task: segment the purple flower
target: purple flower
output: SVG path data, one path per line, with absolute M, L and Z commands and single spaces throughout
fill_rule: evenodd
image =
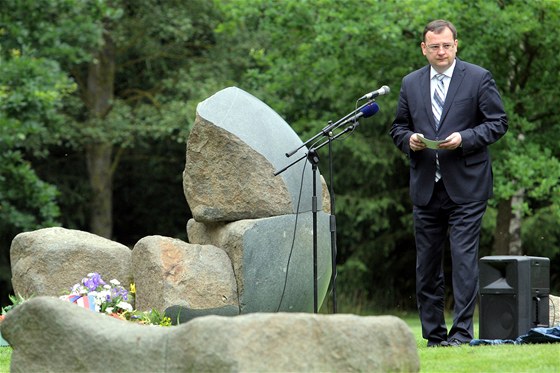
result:
M 105 283 L 102 279 L 99 273 L 90 273 L 86 278 L 82 279 L 82 282 L 84 286 L 88 288 L 89 291 L 93 291 L 97 289 L 99 285 L 105 285 Z
M 124 300 L 128 300 L 128 291 L 121 286 L 117 286 L 117 287 L 111 289 L 111 294 L 113 298 L 121 297 Z

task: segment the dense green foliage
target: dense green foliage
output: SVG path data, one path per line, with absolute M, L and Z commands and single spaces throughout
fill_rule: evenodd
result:
M 91 219 L 106 201 L 96 192 L 99 182 L 87 166 L 96 156 L 109 158 L 104 173 L 114 202 L 108 201 L 112 213 L 111 238 L 132 246 L 141 236 L 159 234 L 185 238 L 185 224 L 190 215 L 182 193 L 181 174 L 184 163 L 184 145 L 198 102 L 224 87 L 235 85 L 260 98 L 285 118 L 304 141 L 320 131 L 329 121 L 335 121 L 355 109 L 357 97 L 386 84 L 393 92 L 377 100 L 382 110 L 375 116 L 364 120 L 352 135 L 333 144 L 334 187 L 338 238 L 339 291 L 349 294 L 361 293 L 382 308 L 414 308 L 414 249 L 406 157 L 395 148 L 388 135 L 402 77 L 427 63 L 419 49 L 423 27 L 431 18 L 449 18 L 459 29 L 459 57 L 490 69 L 504 98 L 510 122 L 510 132 L 491 148 L 495 174 L 495 196 L 484 220 L 481 255 L 495 254 L 500 240 L 507 245 L 516 240 L 515 234 L 501 228 L 517 218 L 521 223 L 521 254 L 551 257 L 551 279 L 554 289 L 560 292 L 560 146 L 560 110 L 554 99 L 558 97 L 560 64 L 555 52 L 559 43 L 560 3 L 552 0 L 523 1 L 351 0 L 242 0 L 186 1 L 127 0 L 105 1 L 53 0 L 6 0 L 0 18 L 0 250 L 0 282 L 9 281 L 8 245 L 18 232 L 59 224 L 69 228 L 97 231 Z M 327 147 L 320 149 L 320 169 L 328 180 Z M 94 74 L 104 66 L 103 74 Z

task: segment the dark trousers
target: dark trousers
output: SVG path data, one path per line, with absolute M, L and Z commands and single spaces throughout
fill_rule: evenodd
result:
M 486 209 L 487 201 L 479 201 L 462 204 L 455 204 L 448 195 L 442 181 L 436 183 L 433 196 L 427 206 L 415 206 L 413 210 L 417 253 L 416 276 L 416 291 L 419 314 L 421 320 L 423 336 L 430 343 L 455 338 L 465 342 L 474 338 L 473 325 L 473 318 L 478 292 L 478 250 L 482 218 Z M 444 317 L 445 291 L 443 263 L 445 242 L 449 234 L 452 268 L 452 279 L 454 302 L 454 318 L 452 326 L 448 333 Z

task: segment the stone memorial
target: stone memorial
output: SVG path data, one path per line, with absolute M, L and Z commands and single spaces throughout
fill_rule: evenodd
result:
M 323 180 L 317 171 L 314 181 L 311 164 L 306 160 L 307 149 L 292 128 L 271 108 L 250 94 L 236 87 L 229 87 L 206 99 L 197 106 L 196 119 L 187 143 L 185 170 L 183 174 L 183 186 L 185 195 L 194 217 L 187 223 L 187 232 L 190 243 L 220 247 L 227 252 L 231 260 L 237 283 L 240 313 L 287 311 L 313 311 L 314 301 L 312 200 L 314 184 L 317 191 L 317 291 L 319 306 L 324 300 L 332 272 L 329 215 L 329 196 Z M 299 148 L 289 159 L 285 154 Z
M 320 172 L 314 174 L 305 157 L 307 149 L 297 135 L 283 119 L 266 104 L 239 88 L 230 87 L 216 93 L 198 105 L 195 121 L 187 143 L 183 185 L 185 196 L 194 216 L 187 224 L 188 243 L 173 238 L 154 235 L 142 238 L 132 250 L 116 242 L 85 232 L 61 228 L 47 228 L 20 234 L 12 241 L 11 254 L 14 292 L 24 296 L 61 295 L 88 273 L 99 272 L 105 280 L 117 279 L 126 287 L 134 280 L 136 287 L 136 307 L 140 310 L 174 308 L 175 314 L 189 312 L 200 315 L 216 313 L 233 315 L 254 312 L 312 312 L 314 304 L 314 259 L 317 265 L 317 294 L 319 308 L 325 298 L 332 271 L 329 214 L 329 195 Z M 312 191 L 314 184 L 317 191 L 317 232 L 313 231 Z M 313 257 L 313 234 L 317 237 L 317 258 Z M 290 159 L 285 153 L 300 148 Z
M 97 371 L 115 368 L 121 371 L 397 371 L 415 372 L 420 369 L 414 338 L 405 323 L 396 317 L 368 317 L 314 314 L 314 260 L 317 265 L 317 294 L 319 308 L 326 295 L 332 271 L 330 236 L 329 196 L 322 176 L 317 172 L 314 176 L 301 140 L 284 120 L 263 102 L 238 88 L 230 86 L 198 104 L 196 119 L 188 141 L 183 179 L 184 194 L 194 217 L 187 222 L 188 242 L 156 235 L 144 237 L 132 248 L 88 233 L 60 228 L 48 228 L 20 234 L 14 239 L 11 249 L 14 290 L 21 295 L 35 297 L 12 310 L 0 325 L 2 334 L 13 348 L 11 371 Z M 127 287 L 134 280 L 136 289 L 136 310 L 165 309 L 175 327 L 150 327 L 112 318 L 45 295 L 60 296 L 89 272 L 99 272 L 105 280 L 117 279 Z M 317 241 L 317 258 L 313 257 L 314 237 Z M 300 148 L 290 159 L 284 153 Z M 316 202 L 311 198 L 314 186 L 317 191 Z M 312 229 L 316 216 L 317 230 Z

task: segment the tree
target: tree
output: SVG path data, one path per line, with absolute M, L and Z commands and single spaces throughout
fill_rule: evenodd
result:
M 123 150 L 149 138 L 164 138 L 171 136 L 184 143 L 189 126 L 187 120 L 193 117 L 186 112 L 193 107 L 183 104 L 191 98 L 192 91 L 178 91 L 175 86 L 193 63 L 211 43 L 211 26 L 208 17 L 212 14 L 210 4 L 204 1 L 193 1 L 186 3 L 179 1 L 167 1 L 163 7 L 157 0 L 112 2 L 119 17 L 103 19 L 104 30 L 102 47 L 94 52 L 94 59 L 86 67 L 74 72 L 81 94 L 81 98 L 88 114 L 84 128 L 87 132 L 83 136 L 90 182 L 92 190 L 93 200 L 90 228 L 92 232 L 108 237 L 112 236 L 112 211 L 113 177 Z
M 56 111 L 61 105 L 62 97 L 72 90 L 73 84 L 60 71 L 57 65 L 45 60 L 21 56 L 19 50 L 12 50 L 0 56 L 0 207 L 0 230 L 4 231 L 10 227 L 21 229 L 33 229 L 48 224 L 55 224 L 60 212 L 54 200 L 57 193 L 55 188 L 42 181 L 23 157 L 23 152 L 33 152 L 40 156 L 47 144 L 57 141 L 56 126 L 63 119 Z
M 507 2 L 481 2 L 471 4 L 465 11 L 464 23 L 472 29 L 466 53 L 474 58 L 478 50 L 499 40 L 497 48 L 488 48 L 483 56 L 479 56 L 481 63 L 492 68 L 504 95 L 510 122 L 510 134 L 496 151 L 496 192 L 497 218 L 494 245 L 494 253 L 503 255 L 512 254 L 521 255 L 527 253 L 522 242 L 523 217 L 534 214 L 554 214 L 550 217 L 560 221 L 560 215 L 548 207 L 557 202 L 560 191 L 560 153 L 556 144 L 558 137 L 560 110 L 552 103 L 559 90 L 557 86 L 559 64 L 555 54 L 550 48 L 560 41 L 558 34 L 552 30 L 560 20 L 560 3 L 548 1 L 535 1 L 528 4 L 521 1 Z M 495 22 L 484 22 L 471 16 L 478 13 L 488 14 Z M 552 240 L 558 239 L 558 234 L 551 236 Z
M 87 35 L 92 35 L 91 23 L 79 16 L 80 6 L 76 7 L 78 22 L 71 29 L 77 33 L 67 33 L 71 21 L 63 22 L 60 30 L 53 30 L 46 21 L 26 22 L 40 13 L 43 20 L 56 19 L 56 14 L 46 2 L 16 1 L 3 1 L 0 17 L 0 239 L 0 282 L 9 286 L 1 286 L 0 298 L 6 299 L 11 288 L 8 251 L 11 240 L 18 232 L 59 225 L 61 214 L 58 202 L 60 195 L 56 186 L 41 179 L 29 158 L 43 159 L 48 156 L 48 147 L 61 143 L 65 133 L 63 129 L 66 119 L 62 111 L 64 100 L 76 91 L 76 85 L 63 70 L 59 61 L 51 58 L 51 54 L 56 54 L 60 61 L 67 60 L 79 61 L 84 58 L 80 51 L 66 43 L 75 35 L 80 35 L 85 43 L 91 42 Z M 64 1 L 49 3 L 63 5 Z
M 67 100 L 64 110 L 67 116 L 61 140 L 67 148 L 84 150 L 92 200 L 90 207 L 89 230 L 102 236 L 112 237 L 113 177 L 124 151 L 151 139 L 171 138 L 184 143 L 193 114 L 193 104 L 184 105 L 190 100 L 202 97 L 206 90 L 195 90 L 202 85 L 195 79 L 202 74 L 191 71 L 195 63 L 212 44 L 212 4 L 205 1 L 168 1 L 163 4 L 156 0 L 112 1 L 41 0 L 37 1 L 10 1 L 5 8 L 9 23 L 19 25 L 19 31 L 10 29 L 7 35 L 13 44 L 25 44 L 33 55 L 57 61 L 68 76 L 75 81 L 78 90 Z
M 0 18 L 0 98 L 0 222 L 2 279 L 9 284 L 8 246 L 15 234 L 40 227 L 63 224 L 67 227 L 86 230 L 111 238 L 113 234 L 112 207 L 113 181 L 119 162 L 135 149 L 145 152 L 148 145 L 153 145 L 152 152 L 165 144 L 173 151 L 180 168 L 184 162 L 184 145 L 197 101 L 214 90 L 222 80 L 211 71 L 215 61 L 205 61 L 204 52 L 213 45 L 212 24 L 217 18 L 212 9 L 212 4 L 205 1 L 168 1 L 161 5 L 159 1 L 8 0 L 3 2 Z M 170 161 L 154 157 L 150 162 L 155 168 Z M 83 206 L 89 195 L 93 202 L 88 206 Z M 188 207 L 184 204 L 184 218 L 188 218 Z M 89 178 L 89 187 L 79 178 Z M 87 167 L 88 174 L 81 173 Z

